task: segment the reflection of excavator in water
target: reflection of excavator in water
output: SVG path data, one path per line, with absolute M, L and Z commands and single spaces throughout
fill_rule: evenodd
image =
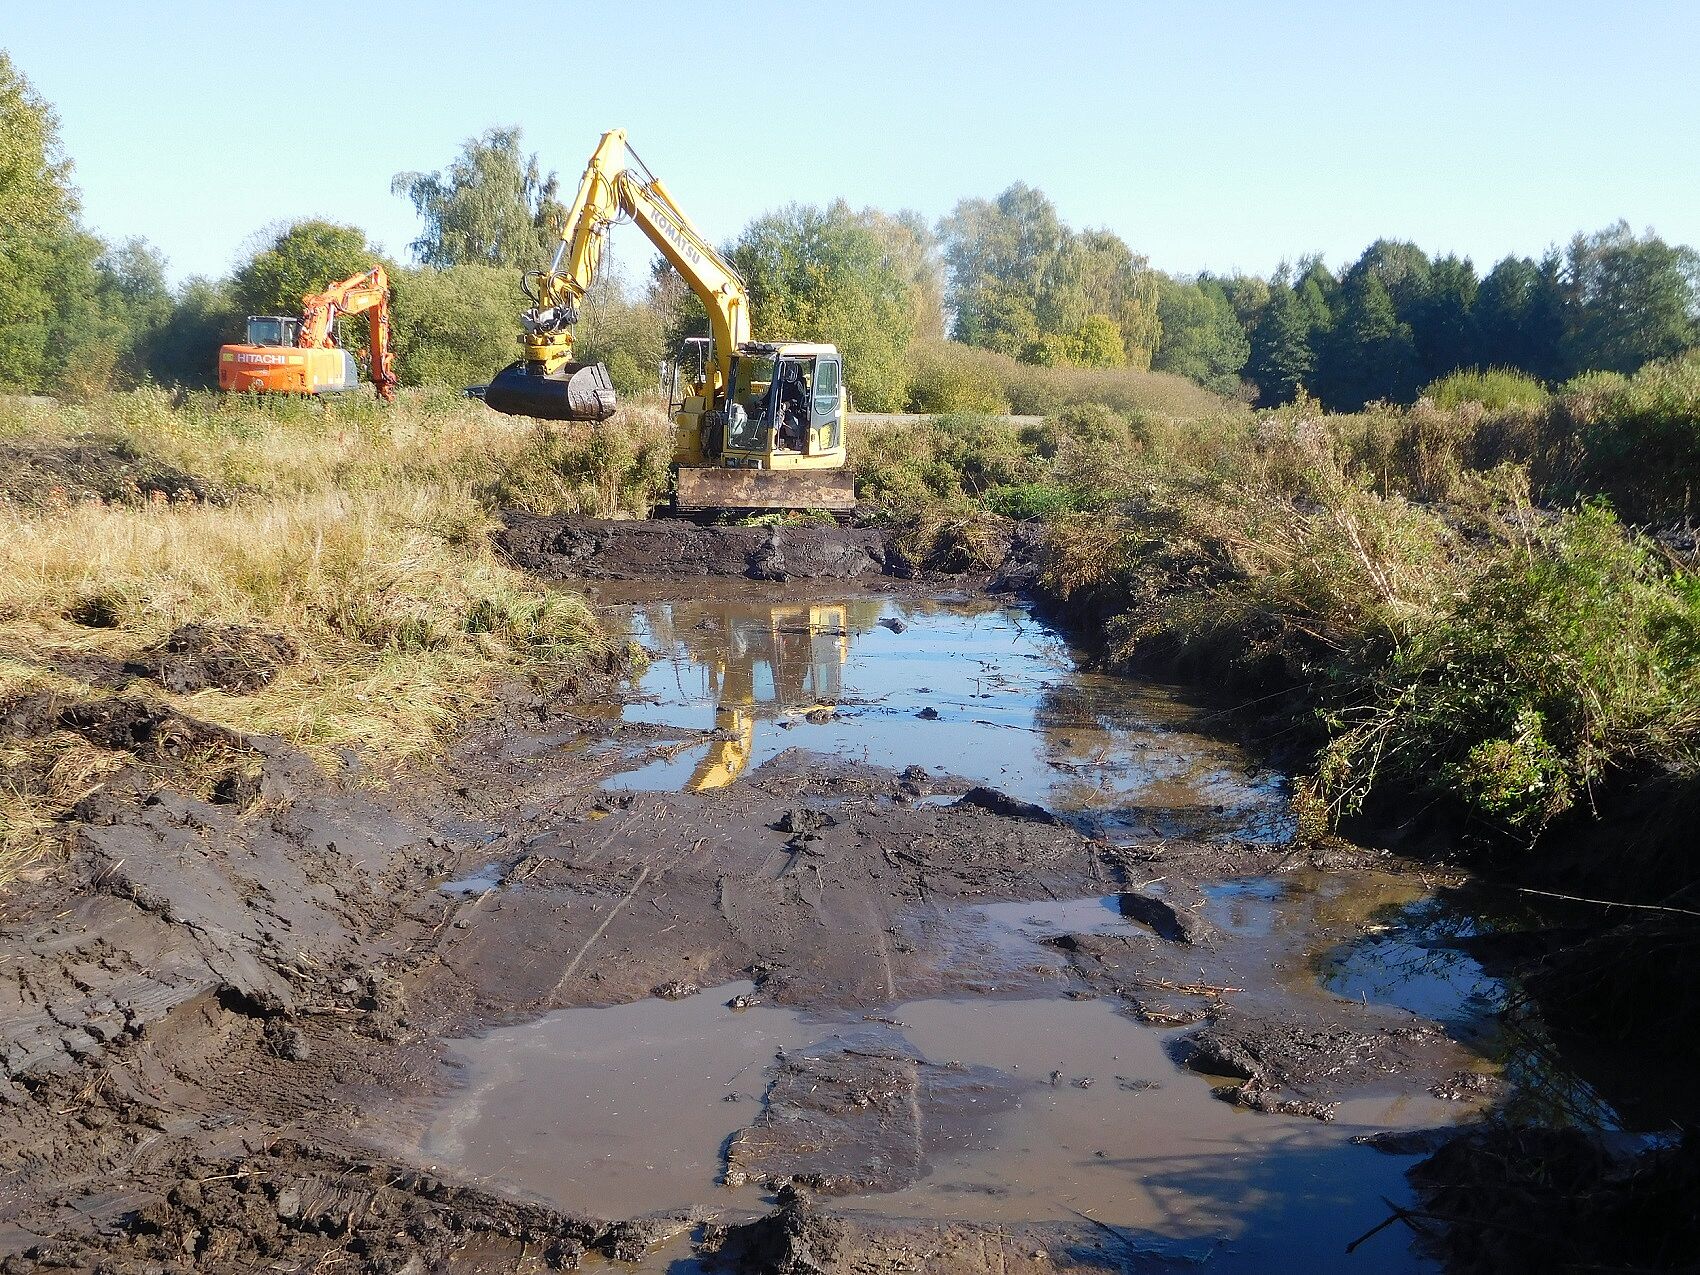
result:
M 572 361 L 579 305 L 595 277 L 612 226 L 623 216 L 635 223 L 687 283 L 709 313 L 710 336 L 688 339 L 671 366 L 670 412 L 675 426 L 676 506 L 681 509 L 851 509 L 855 504 L 853 480 L 845 468 L 846 397 L 841 356 L 832 344 L 752 341 L 749 298 L 743 280 L 692 224 L 667 191 L 628 147 L 623 129 L 604 134 L 590 161 L 562 228 L 560 242 L 548 269 L 526 272 L 521 282 L 533 305 L 524 316 L 524 357 L 499 373 L 484 391 L 487 405 L 505 413 L 568 421 L 606 421 L 615 411 L 615 393 L 604 364 Z
M 849 617 L 844 604 L 772 606 L 765 618 L 752 616 L 745 622 L 734 621 L 727 648 L 708 665 L 717 699 L 714 740 L 686 783 L 687 791 L 703 792 L 729 786 L 749 764 L 753 752 L 757 713 L 756 667 L 764 663 L 771 672 L 773 705 L 784 712 L 803 714 L 827 708 L 842 694 L 842 668 L 849 655 Z
M 396 383 L 389 311 L 390 288 L 384 267 L 377 266 L 303 298 L 303 317 L 248 316 L 246 343 L 222 346 L 219 357 L 218 380 L 220 390 L 315 395 L 356 389 L 360 376 L 353 356 L 336 342 L 337 318 L 367 313 L 370 333 L 370 365 L 377 396 L 385 402 L 394 400 Z

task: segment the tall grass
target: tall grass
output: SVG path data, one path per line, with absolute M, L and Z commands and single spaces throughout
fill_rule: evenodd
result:
M 1099 404 L 1121 413 L 1152 413 L 1180 419 L 1194 419 L 1244 410 L 1194 382 L 1174 374 L 1129 368 L 1099 369 L 1036 366 L 993 351 L 948 341 L 916 343 L 909 351 L 909 408 L 920 414 L 988 414 L 1045 415 L 1073 405 Z
M 391 409 L 358 400 L 320 404 L 141 391 L 62 408 L 13 401 L 0 407 L 0 445 L 27 446 L 65 461 L 44 489 L 0 499 L 0 710 L 26 693 L 48 689 L 68 701 L 103 698 L 115 671 L 187 623 L 243 625 L 286 634 L 301 655 L 268 685 L 248 694 L 140 692 L 193 718 L 241 732 L 279 736 L 327 763 L 353 749 L 377 775 L 432 755 L 455 724 L 487 702 L 496 679 L 517 674 L 562 682 L 615 656 L 582 599 L 534 583 L 495 557 L 487 537 L 500 506 L 518 502 L 549 513 L 643 514 L 665 480 L 668 440 L 664 412 L 641 402 L 602 426 L 555 429 L 500 416 L 475 403 L 446 394 L 408 393 Z M 0 883 L 91 783 L 130 760 L 57 731 L 48 737 L 0 740 Z M 78 489 L 78 458 L 89 454 L 177 469 L 220 493 L 221 502 L 96 498 Z
M 1399 793 L 1442 802 L 1498 842 L 1532 842 L 1625 772 L 1700 763 L 1700 576 L 1588 498 L 1602 492 L 1655 519 L 1683 513 L 1692 497 L 1683 447 L 1694 432 L 1700 365 L 1677 363 L 1625 378 L 1592 378 L 1534 403 L 1513 398 L 1495 411 L 1474 397 L 1328 417 L 1307 401 L 1273 412 L 1189 421 L 1076 406 L 1033 424 L 965 414 L 869 430 L 854 459 L 864 496 L 905 524 L 916 558 L 960 561 L 966 544 L 1007 544 L 987 522 L 1002 514 L 1046 523 L 1040 589 L 1095 625 L 1113 662 L 1126 666 L 1176 662 L 1292 712 L 1286 738 L 1314 750 L 1313 789 L 1337 818 Z M 1615 463 L 1609 441 L 1633 438 L 1672 457 L 1670 467 L 1645 474 Z
M 468 485 L 494 500 L 525 504 L 535 512 L 642 516 L 664 490 L 672 431 L 663 406 L 651 397 L 625 399 L 613 420 L 597 425 L 546 424 L 497 414 L 458 393 L 439 389 L 405 391 L 397 405 L 386 407 L 367 396 L 322 401 L 195 392 L 185 395 L 151 387 L 63 406 L 0 398 L 0 443 L 119 442 L 132 451 L 136 465 L 164 464 L 203 478 L 220 491 L 270 496 L 353 490 L 411 480 Z

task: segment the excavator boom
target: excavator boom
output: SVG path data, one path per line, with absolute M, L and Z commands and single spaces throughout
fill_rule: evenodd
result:
M 297 344 L 303 348 L 332 348 L 335 344 L 333 337 L 335 321 L 339 316 L 364 313 L 368 316 L 371 374 L 379 398 L 386 402 L 394 401 L 396 383 L 389 304 L 390 289 L 386 271 L 379 265 L 333 285 L 322 292 L 303 297 L 303 321 Z
M 493 377 L 484 393 L 485 404 L 498 411 L 550 420 L 599 421 L 612 417 L 617 399 L 605 366 L 573 358 L 578 312 L 603 260 L 611 227 L 624 220 L 637 226 L 701 301 L 709 319 L 709 337 L 691 339 L 674 363 L 671 412 L 675 427 L 676 508 L 685 509 L 850 509 L 856 503 L 842 435 L 847 406 L 841 355 L 835 347 L 817 342 L 753 342 L 749 294 L 745 283 L 632 151 L 621 129 L 604 134 L 591 157 L 560 230 L 560 238 L 549 266 L 521 276 L 531 306 L 523 317 L 523 357 Z
M 493 379 L 484 396 L 487 405 L 504 412 L 558 420 L 603 420 L 612 415 L 617 400 L 603 365 L 577 362 L 572 359 L 579 307 L 596 276 L 607 247 L 609 230 L 624 217 L 637 225 L 698 296 L 709 314 L 712 339 L 722 376 L 731 352 L 750 337 L 748 294 L 741 278 L 696 228 L 658 179 L 646 171 L 629 147 L 622 129 L 605 134 L 591 157 L 563 223 L 560 239 L 549 269 L 526 272 L 521 283 L 532 305 L 524 317 L 524 357 Z

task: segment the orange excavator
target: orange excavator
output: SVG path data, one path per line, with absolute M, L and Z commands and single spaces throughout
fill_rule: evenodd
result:
M 370 332 L 370 367 L 378 398 L 386 402 L 394 401 L 396 381 L 389 309 L 390 289 L 386 272 L 381 265 L 303 297 L 302 317 L 248 316 L 246 343 L 222 346 L 219 358 L 218 379 L 220 390 L 313 395 L 352 390 L 359 385 L 359 370 L 352 355 L 337 343 L 335 321 L 340 317 L 367 314 Z

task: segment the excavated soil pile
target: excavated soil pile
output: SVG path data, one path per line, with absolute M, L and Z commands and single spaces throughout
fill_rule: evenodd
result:
M 190 693 L 211 688 L 233 693 L 248 693 L 270 684 L 284 668 L 299 659 L 299 648 L 289 637 L 248 626 L 189 624 L 181 627 L 126 667 L 126 671 L 150 678 L 174 693 Z
M 85 502 L 98 502 L 135 505 L 163 501 L 221 502 L 225 494 L 214 485 L 144 452 L 126 438 L 87 434 L 65 441 L 43 442 L 21 441 L 0 443 L 0 500 L 34 508 Z
M 559 579 L 677 579 L 699 577 L 741 577 L 758 580 L 847 580 L 862 577 L 908 574 L 906 562 L 892 548 L 885 534 L 878 529 L 821 525 L 765 528 L 703 526 L 679 520 L 617 521 L 570 517 L 541 517 L 510 510 L 496 539 L 499 550 L 520 566 L 544 576 Z

